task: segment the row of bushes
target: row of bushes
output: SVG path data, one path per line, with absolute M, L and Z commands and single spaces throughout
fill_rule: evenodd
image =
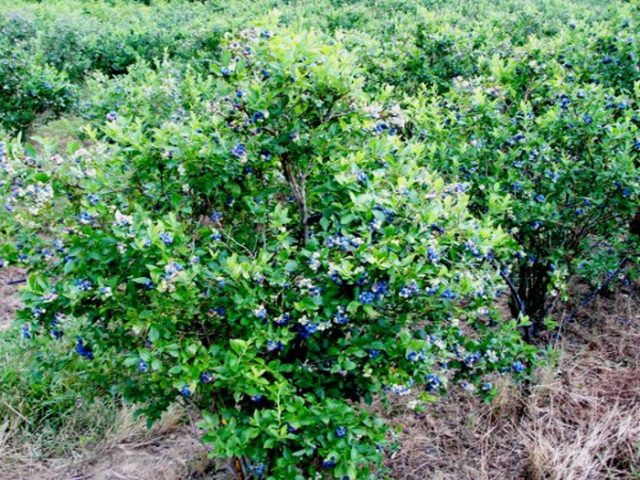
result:
M 425 85 L 443 92 L 451 87 L 453 78 L 487 74 L 487 59 L 526 55 L 532 49 L 543 48 L 578 79 L 630 92 L 638 72 L 637 46 L 634 40 L 637 26 L 633 23 L 634 7 L 618 3 L 608 8 L 597 2 L 588 2 L 589 8 L 557 1 L 543 2 L 512 1 L 441 4 L 435 1 L 429 10 L 416 0 L 405 2 L 359 0 L 354 2 L 302 1 L 273 12 L 282 5 L 278 1 L 246 3 L 232 0 L 221 5 L 214 2 L 154 2 L 151 7 L 132 2 L 107 3 L 60 0 L 54 2 L 8 4 L 0 9 L 0 47 L 4 55 L 0 72 L 0 123 L 8 130 L 24 130 L 40 114 L 47 112 L 54 115 L 74 105 L 78 88 L 90 73 L 99 72 L 109 77 L 125 73 L 136 61 L 145 60 L 152 65 L 166 56 L 205 70 L 217 57 L 219 44 L 225 34 L 260 16 L 275 16 L 281 24 L 294 26 L 298 29 L 317 29 L 343 38 L 345 46 L 357 54 L 368 78 L 367 90 L 380 91 L 386 85 L 396 86 L 403 93 L 414 93 Z
M 138 61 L 161 59 L 165 56 L 195 62 L 199 58 L 203 61 L 215 54 L 224 32 L 232 28 L 238 21 L 236 13 L 221 16 L 213 6 L 196 3 L 165 3 L 156 5 L 152 8 L 124 3 L 110 5 L 97 2 L 47 2 L 42 4 L 6 5 L 0 8 L 0 47 L 2 54 L 0 70 L 0 122 L 7 130 L 22 130 L 28 127 L 39 114 L 46 113 L 54 115 L 75 105 L 78 90 L 88 74 L 98 72 L 110 76 L 126 73 L 129 67 Z

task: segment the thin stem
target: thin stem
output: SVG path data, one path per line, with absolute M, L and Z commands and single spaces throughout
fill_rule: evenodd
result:
M 518 314 L 525 314 L 526 312 L 525 304 L 519 294 L 518 290 L 509 276 L 508 276 L 506 271 L 498 261 L 494 261 L 494 265 L 498 268 L 500 275 L 507 284 L 511 293 L 512 298 L 516 303 L 517 308 L 518 306 Z
M 617 268 L 609 273 L 605 278 L 603 282 L 601 283 L 587 295 L 583 299 L 580 303 L 567 317 L 563 318 L 559 325 L 558 338 L 564 326 L 574 320 L 579 312 L 593 301 L 603 289 L 605 289 L 611 282 L 624 268 L 629 261 L 629 257 L 625 256 L 620 261 Z
M 285 177 L 291 189 L 299 209 L 300 210 L 301 222 L 303 230 L 303 242 L 305 246 L 309 239 L 308 212 L 306 202 L 306 195 L 304 183 L 300 184 L 298 182 L 298 176 L 294 171 L 292 163 L 288 156 L 282 156 L 281 161 Z

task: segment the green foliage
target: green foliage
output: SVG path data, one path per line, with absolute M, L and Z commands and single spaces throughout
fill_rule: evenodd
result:
M 398 110 L 370 104 L 352 57 L 339 43 L 326 44 L 315 34 L 277 34 L 250 28 L 229 41 L 209 74 L 187 72 L 168 90 L 166 78 L 175 78 L 168 64 L 156 73 L 147 69 L 149 98 L 166 95 L 157 112 L 126 100 L 96 128 L 88 131 L 96 146 L 42 161 L 16 143 L 7 146 L 3 195 L 12 214 L 4 230 L 18 240 L 4 245 L 3 258 L 21 263 L 31 271 L 24 293 L 26 308 L 19 314 L 28 336 L 50 336 L 97 368 L 93 375 L 109 375 L 116 391 L 144 406 L 143 411 L 153 420 L 180 395 L 206 411 L 202 425 L 215 456 L 246 458 L 253 477 L 282 478 L 336 477 L 367 478 L 382 474 L 380 450 L 385 447 L 385 425 L 359 404 L 378 395 L 403 395 L 414 389 L 423 403 L 456 384 L 492 396 L 492 377 L 512 371 L 521 376 L 536 351 L 522 342 L 515 322 L 501 321 L 493 305 L 501 289 L 491 259 L 509 238 L 488 219 L 479 220 L 470 215 L 465 184 L 447 184 L 420 163 L 427 145 L 402 140 L 397 133 L 406 122 Z
M 109 77 L 126 73 L 130 66 L 141 60 L 153 61 L 164 56 L 198 62 L 206 62 L 214 58 L 224 32 L 234 27 L 235 20 L 215 15 L 215 10 L 200 4 L 169 3 L 156 5 L 152 8 L 124 4 L 108 5 L 92 2 L 48 2 L 44 4 L 23 5 L 19 8 L 4 6 L 0 26 L 0 124 L 11 130 L 24 131 L 41 113 L 56 115 L 74 105 L 76 87 L 92 72 L 99 72 Z
M 37 60 L 35 61 L 28 52 L 17 48 L 5 39 L 0 39 L 0 124 L 10 129 L 27 126 L 36 118 L 37 114 L 47 112 L 54 114 L 61 112 L 71 105 L 74 90 L 64 74 Z
M 458 80 L 447 94 L 438 97 L 427 93 L 412 103 L 413 133 L 430 145 L 425 161 L 452 178 L 462 178 L 472 183 L 471 197 L 474 210 L 480 215 L 488 214 L 512 233 L 517 248 L 503 260 L 505 276 L 510 277 L 515 288 L 511 300 L 513 315 L 526 314 L 534 321 L 534 334 L 539 333 L 543 322 L 566 287 L 567 280 L 578 275 L 596 284 L 624 258 L 634 259 L 638 251 L 637 236 L 630 233 L 629 222 L 637 210 L 640 187 L 638 168 L 640 154 L 638 105 L 635 101 L 640 83 L 631 91 L 615 79 L 617 68 L 599 84 L 593 84 L 591 60 L 583 64 L 567 63 L 567 56 L 534 40 L 526 46 L 520 58 L 505 60 L 493 57 L 487 65 L 491 75 Z M 605 86 L 615 81 L 617 88 Z
M 66 419 L 73 418 L 76 430 L 68 433 L 67 440 L 79 442 L 88 438 L 90 432 L 96 431 L 96 440 L 100 438 L 99 429 L 108 429 L 108 423 L 97 422 L 92 412 L 96 406 L 94 399 L 104 408 L 105 422 L 109 422 L 109 415 L 116 413 L 116 405 L 105 390 L 94 383 L 97 377 L 87 372 L 87 365 L 80 362 L 63 344 L 50 342 L 47 338 L 35 338 L 16 341 L 18 333 L 14 328 L 0 333 L 0 358 L 2 362 L 0 369 L 0 383 L 4 386 L 0 398 L 0 421 L 6 426 L 22 423 L 24 428 L 23 434 L 38 434 L 37 447 L 47 452 L 60 453 L 71 446 L 57 444 L 55 437 L 60 430 L 69 427 Z

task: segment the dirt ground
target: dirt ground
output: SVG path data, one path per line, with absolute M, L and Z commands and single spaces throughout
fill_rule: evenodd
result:
M 549 365 L 539 368 L 536 382 L 527 387 L 504 384 L 501 393 L 491 404 L 481 403 L 477 398 L 458 392 L 433 405 L 426 414 L 417 415 L 401 403 L 382 411 L 393 426 L 399 447 L 386 461 L 395 480 L 422 480 L 636 480 L 640 479 L 640 296 L 637 289 L 620 293 L 610 298 L 599 298 L 571 324 L 566 326 L 565 333 L 556 350 L 549 355 Z M 11 465 L 10 472 L 0 467 L 0 480 L 173 480 L 230 478 L 227 472 L 206 458 L 207 452 L 183 409 L 173 409 L 150 431 L 124 406 L 109 434 L 99 443 L 65 458 L 41 458 L 26 445 L 12 445 L 10 427 L 0 425 L 0 453 L 5 466 Z M 20 277 L 19 270 L 0 270 L 0 328 L 6 328 L 17 306 L 16 287 L 5 283 Z
M 20 303 L 17 295 L 19 284 L 14 283 L 25 277 L 20 270 L 13 268 L 4 268 L 0 270 L 0 331 L 9 327 L 13 319 L 15 311 L 19 308 Z
M 568 326 L 562 342 L 551 356 L 554 361 L 548 366 L 539 369 L 537 381 L 528 389 L 507 384 L 493 404 L 483 404 L 475 398 L 458 394 L 434 405 L 427 415 L 417 416 L 407 411 L 391 415 L 391 421 L 403 429 L 399 437 L 402 448 L 389 459 L 393 479 L 484 480 L 587 480 L 640 479 L 640 300 L 636 291 L 608 299 L 600 299 L 575 323 Z

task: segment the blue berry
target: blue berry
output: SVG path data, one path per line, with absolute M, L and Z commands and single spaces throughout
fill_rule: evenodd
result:
M 210 309 L 209 310 L 209 314 L 210 316 L 224 318 L 226 315 L 226 309 L 223 307 L 214 307 Z
M 419 289 L 417 284 L 415 281 L 411 281 L 410 283 L 402 287 L 399 292 L 399 296 L 403 298 L 408 298 L 413 296 L 417 294 Z
M 357 168 L 355 173 L 357 181 L 361 183 L 365 183 L 367 181 L 368 177 L 366 173 L 359 169 L 358 170 Z
M 78 288 L 81 291 L 89 291 L 92 287 L 93 285 L 91 281 L 87 279 L 79 279 L 74 282 L 74 283 Z
M 335 434 L 337 438 L 343 438 L 345 437 L 347 433 L 347 429 L 343 426 L 338 426 L 335 431 Z
M 420 353 L 413 351 L 412 351 L 407 354 L 406 358 L 410 361 L 412 362 L 416 362 L 421 360 L 425 360 L 426 357 L 425 357 L 424 353 Z
M 374 132 L 378 134 L 383 132 L 384 131 L 389 129 L 389 125 L 383 122 L 378 122 L 374 128 Z
M 84 358 L 88 360 L 92 360 L 94 357 L 93 353 L 90 347 L 86 346 L 83 341 L 79 336 L 75 347 L 76 354 L 77 353 Z
M 262 463 L 259 464 L 253 467 L 253 469 L 255 473 L 258 477 L 260 477 L 264 474 L 266 470 L 266 466 Z
M 244 144 L 239 143 L 234 145 L 230 152 L 233 157 L 238 158 L 242 158 L 246 156 L 247 154 L 247 150 Z
M 455 293 L 449 289 L 447 289 L 441 294 L 441 298 L 450 300 L 451 299 L 455 298 Z
M 268 118 L 268 112 L 258 111 L 256 111 L 252 116 L 252 121 L 255 122 L 261 122 Z
M 21 337 L 24 339 L 31 339 L 30 325 L 26 324 L 21 327 Z
M 389 290 L 389 286 L 387 281 L 381 280 L 376 282 L 371 286 L 371 290 L 375 295 L 378 299 L 384 296 Z
M 93 217 L 90 213 L 86 212 L 82 212 L 78 215 L 78 219 L 80 223 L 85 224 L 89 224 L 93 221 Z
M 279 326 L 284 326 L 288 324 L 290 320 L 291 317 L 289 313 L 284 313 L 273 320 L 276 325 Z
M 263 321 L 266 321 L 267 316 L 267 312 L 266 308 L 262 305 L 258 307 L 253 311 L 253 312 L 256 317 L 257 318 Z
M 332 457 L 332 458 L 322 460 L 321 464 L 322 468 L 326 469 L 330 469 L 334 468 L 337 464 L 336 460 Z
M 480 360 L 481 356 L 480 354 L 476 352 L 476 353 L 466 355 L 463 360 L 464 364 L 468 367 L 472 366 Z
M 148 363 L 142 359 L 138 361 L 137 367 L 138 371 L 143 373 L 148 371 Z
M 525 367 L 523 363 L 519 361 L 515 361 L 512 365 L 512 369 L 517 373 L 519 373 L 525 370 Z
M 261 161 L 262 160 L 266 162 L 271 160 L 272 159 L 272 155 L 270 152 L 266 151 L 262 151 L 260 154 Z
M 301 326 L 300 329 L 299 334 L 302 339 L 306 339 L 308 338 L 316 332 L 318 328 L 318 324 L 316 323 L 308 323 L 306 324 Z
M 542 222 L 540 221 L 534 221 L 530 223 L 530 224 L 533 230 L 537 230 L 542 226 Z
M 371 304 L 375 299 L 375 295 L 371 292 L 367 291 L 360 293 L 359 299 L 360 303 L 365 304 Z
M 435 391 L 440 387 L 442 383 L 440 379 L 437 375 L 433 374 L 428 374 L 425 378 L 426 383 L 426 387 L 430 392 L 434 392 Z
M 439 225 L 435 224 L 431 224 L 430 227 L 430 229 L 439 235 L 443 235 L 446 233 L 446 229 L 443 227 Z
M 362 286 L 367 282 L 368 278 L 368 274 L 367 272 L 363 272 L 359 277 L 357 281 L 357 285 L 360 286 Z
M 281 341 L 277 341 L 269 340 L 267 343 L 267 350 L 268 352 L 281 351 L 283 350 L 283 345 Z
M 428 287 L 425 289 L 425 293 L 430 296 L 435 294 L 438 290 L 438 287 L 436 286 L 430 286 L 432 287 Z
M 342 285 L 343 283 L 343 281 L 338 272 L 334 270 L 333 270 L 329 272 L 329 278 L 337 285 Z
M 169 245 L 173 243 L 173 239 L 172 234 L 164 232 L 166 233 L 161 233 L 159 236 L 160 239 L 164 244 Z
M 339 305 L 337 312 L 334 317 L 334 322 L 339 325 L 346 325 L 350 320 L 348 316 L 344 307 L 340 306 Z

